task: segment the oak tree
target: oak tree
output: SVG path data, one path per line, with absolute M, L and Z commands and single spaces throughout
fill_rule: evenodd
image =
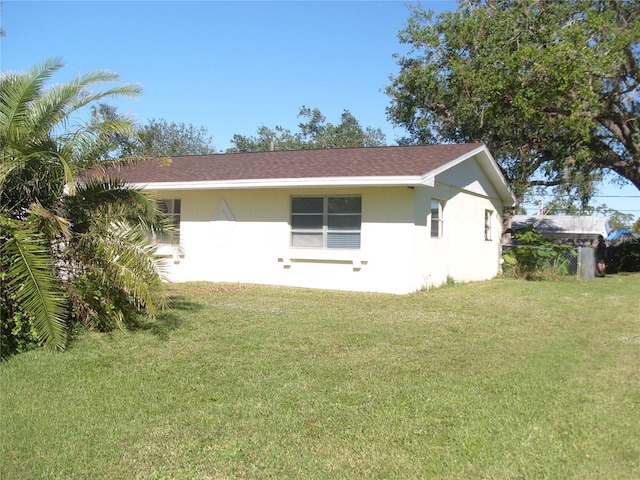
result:
M 484 141 L 496 158 L 519 199 L 533 186 L 555 187 L 579 195 L 585 200 L 592 194 L 592 181 L 607 172 L 614 172 L 640 189 L 640 99 L 638 95 L 640 50 L 640 3 L 636 0 L 567 0 L 562 2 L 543 0 L 461 0 L 457 10 L 434 15 L 420 7 L 413 7 L 407 25 L 399 34 L 400 41 L 410 46 L 409 52 L 397 58 L 401 70 L 386 89 L 392 100 L 387 112 L 391 122 L 406 128 L 410 135 L 404 142 L 419 143 Z

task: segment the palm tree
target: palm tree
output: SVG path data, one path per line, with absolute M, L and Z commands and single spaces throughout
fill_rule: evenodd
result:
M 118 117 L 100 122 L 90 121 L 71 129 L 73 118 L 81 109 L 110 96 L 137 96 L 142 90 L 133 83 L 95 91 L 91 88 L 118 80 L 117 74 L 101 71 L 91 72 L 63 85 L 45 88 L 45 84 L 63 65 L 59 59 L 52 59 L 26 73 L 3 73 L 0 79 L 0 283 L 0 324 L 8 335 L 5 323 L 6 319 L 27 317 L 42 343 L 61 350 L 66 345 L 66 332 L 72 321 L 79 321 L 105 328 L 123 325 L 132 309 L 142 308 L 152 316 L 156 310 L 156 292 L 162 291 L 162 268 L 149 241 L 149 228 L 164 229 L 165 220 L 152 199 L 144 193 L 102 175 L 78 181 L 78 175 L 107 148 L 105 142 L 114 135 L 128 134 L 133 127 L 130 118 Z

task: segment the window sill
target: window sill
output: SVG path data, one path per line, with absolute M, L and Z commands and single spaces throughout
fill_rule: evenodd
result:
M 166 244 L 161 243 L 157 245 L 155 255 L 162 258 L 172 258 L 174 263 L 179 263 L 184 256 L 184 252 L 182 248 L 178 245 Z
M 354 271 L 359 271 L 363 265 L 367 265 L 367 260 L 364 260 L 361 250 L 357 249 L 308 249 L 300 248 L 290 250 L 278 258 L 278 262 L 282 263 L 284 268 L 291 268 L 293 263 L 323 263 L 346 264 L 351 264 Z

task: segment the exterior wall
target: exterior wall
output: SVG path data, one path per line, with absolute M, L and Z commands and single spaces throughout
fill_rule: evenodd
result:
M 403 294 L 421 288 L 413 284 L 413 250 L 412 233 L 414 229 L 412 210 L 414 190 L 406 187 L 385 187 L 387 188 L 219 190 L 156 192 L 157 198 L 181 198 L 181 254 L 167 257 L 170 279 L 174 281 L 189 281 L 196 280 L 269 284 L 341 290 L 383 292 Z M 361 249 L 353 250 L 290 248 L 290 198 L 297 195 L 362 195 Z M 228 219 L 221 204 L 226 206 L 232 218 Z M 173 254 L 170 249 L 162 248 L 163 252 Z
M 434 187 L 307 188 L 238 190 L 193 190 L 156 192 L 158 198 L 181 198 L 181 251 L 179 255 L 163 247 L 161 251 L 168 253 L 169 278 L 174 281 L 203 281 L 255 283 L 339 290 L 381 292 L 401 294 L 444 284 L 449 276 L 457 281 L 483 280 L 494 277 L 499 270 L 501 223 L 500 218 L 501 206 L 489 186 L 477 181 L 478 173 L 467 167 L 435 181 Z M 361 249 L 355 250 L 290 248 L 290 198 L 297 195 L 362 195 Z M 430 238 L 430 207 L 431 197 L 445 200 L 443 238 Z M 492 210 L 492 241 L 484 241 L 484 210 Z M 470 188 L 453 187 L 457 182 Z
M 475 161 L 469 160 L 437 177 L 434 187 L 422 187 L 416 196 L 416 269 L 414 273 L 414 282 L 428 288 L 444 284 L 450 278 L 457 282 L 485 280 L 495 277 L 500 272 L 502 223 L 502 204 L 493 188 L 485 179 Z M 441 238 L 432 238 L 430 227 L 430 206 L 432 198 L 444 201 L 443 218 L 443 234 Z M 491 240 L 485 240 L 485 210 L 491 211 Z

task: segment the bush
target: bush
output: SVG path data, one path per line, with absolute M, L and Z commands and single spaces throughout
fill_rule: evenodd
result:
M 15 295 L 11 294 L 7 295 L 0 295 L 0 359 L 4 359 L 12 355 L 30 350 L 40 345 L 38 338 L 38 333 L 29 317 L 25 314 L 15 308 L 14 299 Z M 0 273 L 0 288 L 6 283 L 6 272 Z
M 570 275 L 570 258 L 577 255 L 574 248 L 570 245 L 558 244 L 549 239 L 545 238 L 530 225 L 525 228 L 514 231 L 515 245 L 504 249 L 503 256 L 505 263 L 505 273 L 509 273 L 515 277 L 522 277 L 528 279 L 547 279 L 558 276 Z
M 607 250 L 607 273 L 630 272 L 640 272 L 640 238 L 635 238 L 634 240 L 616 243 L 609 246 Z
M 73 304 L 70 321 L 72 328 L 80 323 L 87 327 L 106 332 L 118 329 L 122 330 L 133 321 L 140 311 L 123 290 L 108 284 L 100 284 L 98 279 L 85 274 L 79 276 L 72 282 L 72 286 L 78 297 Z

